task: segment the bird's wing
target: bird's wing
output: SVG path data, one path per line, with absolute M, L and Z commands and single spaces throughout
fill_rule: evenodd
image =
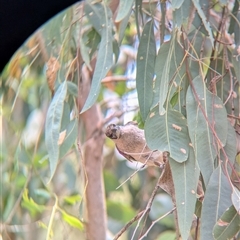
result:
M 127 154 L 126 153 L 121 151 L 117 146 L 116 144 L 116 147 L 119 153 L 123 156 L 128 160 L 131 162 L 134 161 L 136 161 L 131 155 Z

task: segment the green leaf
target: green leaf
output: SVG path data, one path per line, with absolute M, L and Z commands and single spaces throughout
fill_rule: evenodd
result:
M 182 66 L 183 63 L 184 53 L 182 49 L 178 43 L 175 37 L 178 31 L 175 31 L 171 40 L 171 41 L 163 43 L 160 48 L 156 58 L 155 68 L 156 76 L 153 92 L 154 92 L 154 97 L 152 106 L 155 107 L 159 103 L 159 111 L 162 116 L 165 112 L 165 102 L 168 95 L 172 95 L 175 90 L 177 90 L 176 87 L 186 89 L 182 84 L 186 81 L 184 81 L 184 76 L 186 75 L 185 66 Z M 169 87 L 173 92 L 169 94 Z
M 210 26 L 209 22 L 207 22 L 207 18 L 205 14 L 198 1 L 196 0 L 192 0 L 192 2 L 197 11 L 197 12 L 202 20 L 202 22 L 205 28 L 208 33 L 212 46 L 214 45 L 214 40 L 211 27 Z
M 176 233 L 174 231 L 170 231 L 169 230 L 165 231 L 162 233 L 157 237 L 157 240 L 175 240 L 176 238 Z
M 62 219 L 71 226 L 80 230 L 81 231 L 83 231 L 84 227 L 83 223 L 77 218 L 67 213 L 61 209 Z
M 161 193 L 156 195 L 153 201 L 149 215 L 151 219 L 151 220 L 155 220 L 159 218 L 159 217 L 163 215 L 167 212 L 172 210 L 174 206 L 173 205 L 171 197 L 167 194 L 165 193 Z M 169 228 L 174 228 L 174 219 L 173 214 L 171 214 L 167 216 L 159 221 L 160 224 L 165 226 Z
M 227 139 L 226 144 L 224 147 L 225 154 L 223 152 L 222 150 L 220 153 L 220 158 L 228 167 L 228 171 L 229 175 L 231 174 L 232 170 L 232 169 L 229 163 L 227 162 L 230 162 L 233 167 L 233 163 L 234 164 L 237 153 L 237 144 L 236 133 L 230 122 L 228 120 L 228 126 Z M 226 157 L 227 156 L 227 159 Z
M 229 34 L 232 34 L 234 31 L 235 24 L 239 24 L 236 22 L 236 17 L 238 13 L 239 5 L 239 1 L 235 1 L 234 4 L 234 6 L 230 15 L 230 23 L 228 31 Z
M 74 194 L 76 195 L 66 196 L 64 197 L 64 201 L 68 203 L 69 204 L 73 205 L 81 201 L 82 199 L 82 197 L 78 194 Z
M 240 214 L 240 193 L 239 189 L 238 189 L 234 186 L 233 186 L 231 197 L 233 205 L 238 213 Z
M 122 19 L 119 24 L 118 31 L 118 41 L 119 45 L 120 45 L 124 37 L 125 31 L 127 27 L 131 13 L 131 11 L 129 11 L 128 15 L 124 16 L 126 17 Z
M 154 69 L 156 54 L 156 46 L 153 28 L 154 21 L 152 20 L 145 25 L 140 41 L 137 57 L 137 65 L 136 82 L 136 86 L 138 94 L 138 97 L 141 115 L 144 121 L 145 121 L 150 110 L 152 104 L 153 94 L 153 85 Z
M 101 40 L 101 36 L 99 34 L 95 29 L 95 28 L 92 27 L 90 31 L 86 33 L 87 35 L 87 40 L 85 44 L 87 45 L 90 51 L 89 54 L 92 59 L 93 54 L 96 52 L 96 51 Z
M 56 92 L 48 109 L 47 116 L 46 115 L 45 134 L 45 140 L 47 151 L 49 156 L 50 168 L 50 177 L 49 181 L 50 181 L 54 174 L 58 162 L 59 156 L 59 147 L 58 142 L 59 136 L 61 129 L 61 125 L 64 108 L 64 101 L 66 97 L 67 91 L 67 84 L 65 80 L 58 88 Z
M 186 23 L 189 16 L 191 4 L 191 1 L 189 0 L 179 1 L 175 0 L 174 3 L 175 9 L 173 9 L 173 14 L 174 26 L 178 28 L 181 28 L 182 24 L 184 24 Z
M 76 84 L 69 81 L 67 81 L 67 87 L 68 93 L 75 97 L 78 97 L 78 88 Z
M 80 38 L 78 42 L 79 42 L 79 44 L 81 55 L 82 58 L 89 70 L 92 71 L 92 68 L 90 62 L 90 58 L 89 49 L 85 43 L 84 43 L 83 39 L 83 35 L 82 34 L 78 34 L 80 35 L 79 39 Z
M 223 173 L 220 165 L 213 172 L 210 178 L 208 185 L 206 186 L 206 190 L 202 207 L 201 224 L 200 232 L 201 234 L 201 239 L 206 239 L 210 240 L 213 239 L 213 229 L 218 220 L 221 216 L 226 210 L 228 208 L 232 205 L 231 200 L 231 192 L 230 183 L 229 183 L 227 178 Z
M 226 6 L 228 2 L 227 0 L 219 0 L 219 2 L 222 6 Z
M 113 64 L 113 57 L 112 34 L 112 17 L 111 10 L 107 6 L 103 4 L 98 3 L 91 6 L 93 11 L 88 14 L 88 16 L 93 16 L 97 15 L 94 20 L 94 25 L 98 26 L 101 30 L 98 31 L 101 33 L 101 42 L 99 48 L 96 64 L 93 76 L 91 88 L 86 101 L 83 108 L 81 112 L 82 113 L 89 109 L 96 101 L 98 97 L 101 87 L 101 81 L 106 75 L 112 66 Z M 99 14 L 103 14 L 100 17 Z M 97 30 L 95 26 L 93 27 Z M 86 6 L 88 5 L 90 4 L 86 4 Z M 98 21 L 98 23 L 95 22 Z M 100 23 L 100 27 L 99 24 L 97 24 Z
M 234 28 L 234 38 L 236 46 L 236 49 L 238 49 L 240 45 L 240 13 L 239 10 L 236 16 L 236 22 Z
M 112 217 L 114 219 L 124 222 L 126 222 L 132 219 L 136 214 L 136 213 L 133 208 L 127 205 L 118 202 L 110 201 L 112 200 L 107 200 L 107 210 L 108 216 Z
M 125 18 L 129 13 L 130 11 L 131 13 L 133 2 L 135 0 L 127 0 L 129 1 L 124 0 L 120 0 L 118 11 L 118 13 L 115 21 L 118 22 L 119 22 Z
M 172 6 L 173 12 L 175 9 L 179 9 L 182 5 L 184 1 L 185 0 L 172 0 Z
M 235 206 L 232 206 L 226 210 L 218 221 L 214 227 L 213 232 L 214 239 L 218 240 L 222 240 L 231 239 L 239 232 L 240 226 L 239 215 L 234 207 Z
M 33 199 L 28 197 L 28 189 L 24 189 L 23 198 L 21 204 L 21 206 L 29 211 L 32 216 L 36 216 L 37 213 L 41 213 L 47 208 L 43 205 L 40 205 L 36 203 Z
M 176 203 L 178 219 L 178 223 L 182 239 L 186 239 L 187 240 L 190 234 L 190 230 L 192 225 L 192 221 L 194 214 L 197 197 L 197 188 L 199 177 L 200 172 L 195 158 L 193 149 L 190 148 L 188 160 L 183 163 L 179 163 L 175 161 L 170 158 L 169 161 L 172 173 L 174 185 L 176 199 Z
M 60 130 L 61 132 L 65 130 L 70 121 L 70 108 L 69 104 L 65 101 L 64 100 L 64 105 L 62 117 L 61 122 L 61 128 Z
M 74 143 L 77 137 L 78 132 L 77 123 L 77 119 L 73 119 L 75 120 L 70 121 L 68 125 L 65 130 L 66 130 L 66 135 L 63 142 L 60 146 L 60 152 L 59 156 L 62 157 L 65 155 L 72 146 Z
M 147 144 L 151 149 L 155 150 L 157 149 L 161 151 L 168 151 L 173 159 L 178 162 L 183 162 L 187 160 L 189 151 L 189 139 L 188 134 L 187 121 L 181 113 L 174 110 L 169 110 L 163 115 L 159 115 L 158 110 L 158 105 L 150 112 L 146 120 L 145 127 L 145 135 Z
M 190 85 L 187 92 L 186 100 L 187 119 L 189 130 L 190 138 L 194 148 L 196 157 L 206 186 L 209 181 L 211 175 L 214 170 L 214 162 L 217 155 L 219 144 L 222 148 L 226 144 L 228 127 L 227 114 L 222 102 L 218 97 L 214 95 L 207 89 L 205 84 L 200 76 L 197 76 L 192 82 L 192 88 Z M 220 140 L 221 144 L 217 143 L 216 137 Z M 216 136 L 214 136 L 212 130 L 213 128 Z
M 181 90 L 181 88 L 178 88 L 174 93 L 171 99 L 170 98 L 170 103 L 172 107 L 173 109 L 174 107 L 178 102 L 179 96 L 179 94 Z
M 109 194 L 113 191 L 116 191 L 118 186 L 120 185 L 120 184 L 117 178 L 112 172 L 108 170 L 104 170 L 103 174 L 104 178 L 105 191 L 108 195 Z M 119 188 L 118 191 L 120 190 Z

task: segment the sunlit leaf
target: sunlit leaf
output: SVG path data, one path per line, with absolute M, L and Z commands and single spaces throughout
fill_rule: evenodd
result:
M 83 231 L 84 227 L 83 223 L 77 218 L 76 217 L 69 214 L 62 210 L 61 209 L 62 219 L 71 226 L 80 230 L 81 231 Z
M 218 240 L 222 240 L 231 239 L 239 232 L 240 227 L 240 223 L 239 219 L 240 219 L 239 215 L 234 207 L 235 206 L 232 206 L 226 210 L 218 221 L 214 227 L 213 232 L 214 239 Z
M 26 189 L 28 188 L 24 189 L 23 198 L 21 204 L 21 206 L 28 210 L 32 216 L 34 216 L 38 213 L 42 213 L 46 208 L 44 205 L 40 205 L 35 202 L 31 197 L 28 197 L 28 189 Z
M 66 97 L 67 91 L 67 84 L 65 80 L 58 88 L 50 105 L 47 112 L 45 130 L 45 139 L 46 147 L 48 152 L 50 165 L 50 181 L 53 176 L 58 162 L 59 156 L 59 146 L 58 144 L 59 134 L 61 130 L 61 125 L 64 108 L 64 102 Z
M 200 75 L 192 81 L 192 86 L 193 87 L 189 86 L 186 97 L 187 101 L 186 107 L 187 113 L 187 119 L 189 130 L 190 138 L 194 148 L 196 157 L 206 185 L 207 185 L 211 175 L 214 170 L 214 162 L 217 155 L 218 147 L 220 144 L 222 148 L 226 144 L 227 136 L 228 125 L 227 118 L 227 114 L 222 102 L 218 97 L 214 95 L 207 89 Z M 216 137 L 218 138 L 221 143 L 217 142 Z M 212 129 L 214 129 L 214 136 Z
M 190 148 L 188 160 L 182 163 L 178 163 L 170 158 L 170 164 L 174 183 L 178 220 L 179 227 L 182 239 L 186 239 L 187 240 L 190 234 L 190 230 L 192 225 L 192 221 L 194 213 L 197 196 L 197 188 L 199 177 L 200 172 L 195 158 L 193 149 Z
M 78 194 L 74 194 L 76 195 L 66 196 L 64 197 L 64 201 L 68 203 L 69 204 L 73 205 L 81 201 L 82 199 L 82 197 Z
M 145 124 L 145 133 L 147 144 L 152 150 L 157 149 L 161 151 L 168 151 L 173 159 L 178 162 L 183 162 L 187 160 L 189 151 L 189 141 L 187 125 L 187 121 L 181 113 L 174 110 L 169 110 L 163 115 L 159 115 L 158 106 L 156 106 L 150 113 L 147 118 Z
M 221 166 L 218 166 L 213 172 L 210 178 L 208 185 L 206 186 L 206 190 L 202 207 L 201 224 L 200 232 L 201 234 L 201 239 L 213 239 L 213 229 L 218 220 L 221 216 L 226 210 L 228 208 L 232 205 L 231 198 L 231 188 L 227 178 L 223 173 Z
M 127 0 L 129 1 L 124 0 L 120 0 L 119 7 L 116 19 L 116 20 L 114 21 L 119 22 L 126 17 L 129 13 L 130 11 L 131 13 L 133 2 L 135 0 Z
M 150 110 L 152 104 L 153 94 L 153 85 L 154 69 L 156 54 L 156 46 L 153 28 L 154 21 L 152 20 L 145 25 L 140 41 L 137 57 L 137 63 L 136 84 L 136 88 L 137 88 L 139 104 L 142 118 L 143 118 L 144 122 Z
M 97 60 L 93 76 L 91 88 L 86 101 L 82 110 L 81 113 L 89 109 L 96 101 L 98 97 L 101 87 L 101 81 L 106 75 L 112 66 L 113 64 L 113 57 L 112 34 L 112 17 L 111 10 L 107 6 L 103 4 L 98 3 L 96 4 L 90 4 L 93 10 L 87 15 L 92 17 L 95 16 L 94 22 L 92 21 L 91 22 L 95 28 L 95 30 L 97 26 L 101 35 L 101 41 L 97 57 Z

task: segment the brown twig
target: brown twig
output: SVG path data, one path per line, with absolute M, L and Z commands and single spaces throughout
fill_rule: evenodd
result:
M 147 237 L 147 235 L 150 231 L 151 229 L 156 223 L 164 218 L 169 215 L 173 213 L 176 209 L 176 207 L 173 208 L 169 211 L 157 219 L 153 221 L 152 222 L 150 226 L 147 231 L 146 231 L 144 235 L 140 236 L 142 237 L 138 239 L 141 240 L 146 237 Z
M 136 227 L 132 236 L 132 240 L 134 236 L 138 227 L 139 227 L 141 221 L 146 214 L 148 214 L 151 208 L 152 204 L 153 201 L 159 188 L 160 188 L 159 183 L 161 176 L 160 176 L 154 189 L 149 200 L 145 209 L 137 214 L 133 219 L 132 219 L 118 232 L 113 239 L 113 240 L 117 240 L 134 222 L 138 220 L 138 223 Z

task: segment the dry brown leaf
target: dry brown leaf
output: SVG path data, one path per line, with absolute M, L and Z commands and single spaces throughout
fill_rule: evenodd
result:
M 51 89 L 52 95 L 54 92 L 55 83 L 56 79 L 57 73 L 60 67 L 60 65 L 58 61 L 55 57 L 51 57 L 48 61 L 47 64 L 47 68 L 46 73 L 47 81 L 50 91 Z

